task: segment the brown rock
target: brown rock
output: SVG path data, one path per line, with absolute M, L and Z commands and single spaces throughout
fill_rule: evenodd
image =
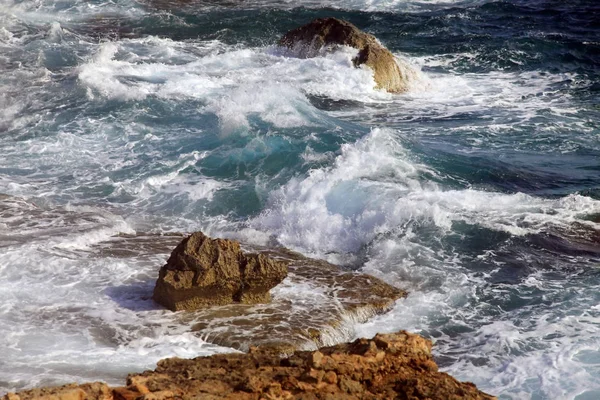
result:
M 354 66 L 366 65 L 374 71 L 374 78 L 378 88 L 387 90 L 392 93 L 399 93 L 407 90 L 409 82 L 417 73 L 405 63 L 399 62 L 390 51 L 380 44 L 375 37 L 360 30 L 349 22 L 333 18 L 323 18 L 314 20 L 308 24 L 295 29 L 284 35 L 279 44 L 293 49 L 301 58 L 315 57 L 323 48 L 342 45 L 350 46 L 359 50 L 359 55 L 353 60 Z
M 155 301 L 174 311 L 183 310 L 193 310 L 208 306 L 229 304 L 234 302 L 250 304 L 270 302 L 269 290 L 281 282 L 287 275 L 287 266 L 285 262 L 274 260 L 262 254 L 244 254 L 241 250 L 238 242 L 224 239 L 212 239 L 200 232 L 196 232 L 182 241 L 172 253 L 166 264 L 160 270 L 153 297 Z
M 138 376 L 132 376 L 127 379 L 127 386 L 135 388 L 135 390 L 141 394 L 145 394 L 150 393 L 150 390 L 146 387 L 145 383 L 146 383 L 148 379 L 144 377 Z
M 159 391 L 151 393 L 144 394 L 142 398 L 142 400 L 163 400 L 172 399 L 176 397 L 175 393 L 169 390 L 162 390 L 164 391 Z
M 249 253 L 261 254 L 271 259 L 280 260 L 288 264 L 288 277 L 271 293 L 286 293 L 293 287 L 311 286 L 319 288 L 324 297 L 313 297 L 307 292 L 298 297 L 303 303 L 299 306 L 284 295 L 275 296 L 270 303 L 251 305 L 236 303 L 218 307 L 205 307 L 177 318 L 185 318 L 197 336 L 216 344 L 248 352 L 250 346 L 276 348 L 279 353 L 289 355 L 298 349 L 316 349 L 340 340 L 340 333 L 346 334 L 352 331 L 345 324 L 366 322 L 375 315 L 387 312 L 394 306 L 397 299 L 406 296 L 406 292 L 370 275 L 350 271 L 322 260 L 308 258 L 284 248 L 263 247 L 249 244 L 243 244 Z M 148 256 L 174 249 L 187 236 L 182 234 L 152 235 L 141 233 L 137 235 L 118 235 L 99 247 L 95 247 L 91 250 L 102 257 L 139 257 L 140 250 Z
M 317 350 L 311 354 L 309 358 L 310 362 L 310 365 L 315 368 L 318 368 L 320 365 L 322 361 L 324 356 L 323 355 L 320 351 Z
M 142 395 L 141 393 L 137 391 L 135 387 L 118 387 L 113 389 L 113 396 L 114 400 L 135 400 Z
M 112 400 L 112 392 L 106 384 L 97 382 L 81 385 L 71 384 L 58 387 L 42 388 L 25 391 L 16 394 L 10 393 L 0 398 L 2 400 L 84 400 L 88 399 L 101 400 Z
M 115 400 L 165 400 L 173 398 L 221 400 L 225 399 L 248 400 L 271 399 L 374 399 L 485 400 L 491 400 L 495 398 L 480 391 L 471 383 L 458 381 L 447 374 L 438 371 L 431 354 L 431 342 L 417 335 L 402 331 L 394 334 L 378 335 L 372 339 L 359 339 L 351 343 L 321 348 L 318 352 L 298 351 L 283 361 L 278 353 L 258 348 L 251 354 L 221 354 L 189 360 L 175 358 L 160 360 L 156 370 L 129 376 L 127 388 L 116 388 L 112 390 Z M 37 389 L 4 396 L 0 400 L 78 400 L 86 398 L 90 400 L 109 400 L 103 396 L 109 391 L 107 387 L 90 390 L 92 384 L 78 386 L 70 385 L 58 388 Z M 321 368 L 313 368 L 315 358 L 320 360 Z M 143 394 L 138 390 L 142 386 L 151 392 Z
M 113 400 L 112 390 L 106 384 L 97 382 L 80 385 L 70 384 L 58 387 L 43 388 L 33 389 L 15 394 L 10 393 L 0 398 L 2 400 L 83 400 L 87 399 L 102 400 Z
M 334 384 L 333 385 L 337 384 L 338 379 L 337 378 L 337 374 L 333 371 L 330 371 L 326 372 L 323 378 L 323 381 L 330 384 Z
M 363 392 L 363 386 L 358 382 L 350 379 L 346 377 L 342 377 L 339 382 L 339 386 L 342 391 L 351 394 L 357 394 Z
M 309 371 L 305 372 L 302 376 L 302 380 L 311 384 L 320 384 L 325 374 L 325 372 L 321 370 L 311 368 Z

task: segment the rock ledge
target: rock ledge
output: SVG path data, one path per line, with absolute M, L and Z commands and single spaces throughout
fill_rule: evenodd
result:
M 223 354 L 186 360 L 175 358 L 161 360 L 155 370 L 128 376 L 126 387 L 112 388 L 100 383 L 31 390 L 4 396 L 0 400 L 100 400 L 229 399 L 257 400 L 262 399 L 389 399 L 490 400 L 496 398 L 478 390 L 472 383 L 458 381 L 446 373 L 440 372 L 431 355 L 431 341 L 404 331 L 392 334 L 378 334 L 372 339 L 359 339 L 351 343 L 322 348 L 316 351 L 298 351 L 283 360 L 275 350 L 252 348 L 249 354 Z

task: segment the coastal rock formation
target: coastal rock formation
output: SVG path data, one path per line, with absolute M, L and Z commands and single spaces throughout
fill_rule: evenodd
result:
M 235 303 L 219 306 L 201 308 L 192 312 L 172 314 L 168 318 L 175 324 L 187 326 L 200 338 L 211 343 L 246 351 L 252 346 L 278 347 L 282 353 L 290 354 L 297 349 L 309 350 L 350 340 L 355 335 L 354 326 L 376 315 L 389 311 L 399 299 L 406 296 L 407 292 L 370 275 L 345 269 L 322 260 L 309 258 L 284 248 L 277 248 L 243 244 L 243 251 L 286 263 L 288 267 L 288 277 L 271 290 L 272 298 L 270 303 L 251 304 Z M 167 253 L 179 245 L 186 235 L 174 233 L 163 235 L 139 233 L 135 235 L 119 235 L 91 249 L 90 257 L 135 258 L 150 263 L 154 262 L 156 254 Z M 117 291 L 119 301 L 131 301 L 130 290 Z M 145 302 L 149 296 L 143 294 L 136 301 Z M 146 304 L 149 309 L 154 304 Z
M 270 302 L 271 298 L 269 290 L 281 282 L 288 274 L 286 262 L 271 259 L 263 254 L 243 254 L 238 242 L 225 239 L 212 239 L 200 232 L 196 232 L 182 241 L 172 253 L 165 266 L 161 268 L 154 292 L 153 299 L 157 302 L 174 311 L 183 310 L 194 310 L 204 307 L 234 303 L 253 304 Z
M 359 53 L 353 60 L 354 65 L 358 67 L 364 64 L 374 70 L 374 78 L 378 88 L 386 90 L 392 93 L 399 93 L 407 90 L 409 81 L 415 77 L 416 73 L 411 67 L 396 58 L 390 51 L 380 44 L 374 36 L 360 30 L 349 22 L 333 18 L 321 18 L 288 32 L 279 41 L 280 45 L 293 49 L 298 56 L 304 58 L 314 57 L 324 48 L 345 45 L 358 49 Z
M 308 258 L 286 249 L 264 249 L 255 246 L 252 250 L 273 259 L 284 260 L 288 265 L 289 274 L 286 280 L 273 290 L 277 295 L 271 303 L 248 306 L 236 304 L 199 310 L 187 316 L 186 324 L 192 325 L 192 330 L 209 342 L 246 351 L 252 346 L 276 348 L 282 353 L 289 354 L 298 349 L 312 349 L 349 340 L 354 334 L 353 326 L 357 323 L 365 322 L 371 317 L 389 311 L 398 299 L 407 296 L 406 292 L 370 275 L 347 271 L 325 261 Z
M 253 349 L 247 354 L 222 354 L 192 359 L 169 358 L 159 361 L 156 370 L 130 375 L 127 380 L 127 386 L 111 389 L 98 383 L 78 386 L 70 385 L 59 388 L 39 389 L 4 396 L 1 400 L 90 400 L 135 399 L 152 400 L 175 399 L 245 399 L 249 400 L 270 399 L 370 399 L 490 400 L 496 398 L 478 390 L 474 384 L 458 381 L 446 373 L 440 372 L 431 355 L 431 342 L 417 335 L 403 331 L 393 334 L 378 334 L 372 339 L 358 339 L 353 342 L 325 348 L 315 351 L 299 351 L 288 357 L 282 359 L 278 352 L 268 348 Z

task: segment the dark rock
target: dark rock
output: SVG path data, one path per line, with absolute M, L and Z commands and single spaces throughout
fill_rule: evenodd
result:
M 243 254 L 238 242 L 225 239 L 212 239 L 200 232 L 196 232 L 182 241 L 172 253 L 166 264 L 160 270 L 153 297 L 155 301 L 174 311 L 183 310 L 193 310 L 209 306 L 236 303 L 252 304 L 269 302 L 271 298 L 269 290 L 281 282 L 287 275 L 287 266 L 285 262 L 273 259 L 261 254 Z
M 359 49 L 359 54 L 352 60 L 356 67 L 363 65 L 370 67 L 374 72 L 374 78 L 378 88 L 387 90 L 392 93 L 399 93 L 407 90 L 409 81 L 416 76 L 415 70 L 403 62 L 399 62 L 390 51 L 380 44 L 374 36 L 360 30 L 349 22 L 333 18 L 324 18 L 315 20 L 308 24 L 293 30 L 284 35 L 279 42 L 280 45 L 293 49 L 298 56 L 304 58 L 314 57 L 325 48 L 344 45 Z

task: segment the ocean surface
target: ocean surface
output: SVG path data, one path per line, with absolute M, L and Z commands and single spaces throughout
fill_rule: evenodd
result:
M 321 0 L 183 1 L 153 0 L 0 0 L 0 394 L 34 386 L 98 380 L 120 385 L 127 373 L 153 368 L 159 359 L 170 356 L 191 357 L 232 350 L 203 342 L 177 315 L 162 309 L 150 300 L 153 284 L 175 241 L 164 234 L 196 231 L 265 246 L 285 246 L 306 255 L 326 259 L 345 268 L 370 273 L 411 292 L 391 312 L 352 328 L 354 337 L 406 329 L 433 339 L 435 358 L 443 370 L 503 399 L 600 399 L 600 6 L 596 1 L 520 0 Z M 286 31 L 324 16 L 342 17 L 373 35 L 418 73 L 407 94 L 394 95 L 375 90 L 371 70 L 351 66 L 356 50 L 346 48 L 311 59 L 294 58 L 275 45 Z M 121 239 L 141 236 L 150 239 L 119 249 Z

